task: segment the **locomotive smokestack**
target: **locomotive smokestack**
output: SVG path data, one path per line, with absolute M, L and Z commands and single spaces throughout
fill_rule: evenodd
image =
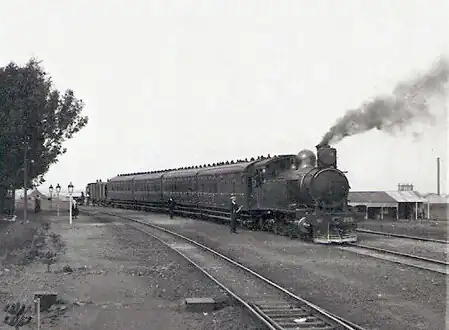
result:
M 440 195 L 440 157 L 437 157 L 437 193 L 439 197 Z
M 330 145 L 326 143 L 321 143 L 315 146 L 317 150 L 317 166 L 321 168 L 323 168 L 331 166 L 335 168 L 337 168 L 337 152 L 335 148 L 330 147 Z
M 329 148 L 330 146 L 326 143 L 321 143 L 315 146 L 317 150 L 317 151 L 323 148 Z

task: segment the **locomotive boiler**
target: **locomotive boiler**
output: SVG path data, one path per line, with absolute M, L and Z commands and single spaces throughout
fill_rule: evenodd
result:
M 303 150 L 296 155 L 284 155 L 263 157 L 234 161 L 140 173 L 121 174 L 111 179 L 106 183 L 98 182 L 89 185 L 89 190 L 93 197 L 99 204 L 150 211 L 165 211 L 170 197 L 176 201 L 176 214 L 194 218 L 207 219 L 225 223 L 229 221 L 230 195 L 235 196 L 242 209 L 240 219 L 242 224 L 253 229 L 269 230 L 275 233 L 308 239 L 318 243 L 338 243 L 356 241 L 356 224 L 347 203 L 349 183 L 344 173 L 337 168 L 337 150 L 327 145 L 318 145 L 316 154 L 310 150 Z

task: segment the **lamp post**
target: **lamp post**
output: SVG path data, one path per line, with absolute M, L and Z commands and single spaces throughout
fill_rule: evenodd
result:
M 59 217 L 60 214 L 59 209 L 59 196 L 61 189 L 61 185 L 60 187 L 59 182 L 56 187 L 57 203 L 57 216 Z
M 50 200 L 50 209 L 52 209 L 52 201 L 53 191 L 54 189 L 52 185 L 49 186 Z
M 74 187 L 71 181 L 68 186 L 69 200 L 69 220 L 70 226 L 72 223 L 72 199 L 73 189 Z

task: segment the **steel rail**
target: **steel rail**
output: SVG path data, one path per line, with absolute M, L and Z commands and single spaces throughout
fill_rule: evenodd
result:
M 323 316 L 337 325 L 334 329 L 359 330 L 365 330 L 365 329 L 326 310 L 298 296 L 258 273 L 234 260 L 204 245 L 178 233 L 172 231 L 160 226 L 133 218 L 122 214 L 119 215 L 103 211 L 96 211 L 99 213 L 141 224 L 166 233 L 187 242 L 224 260 L 236 267 L 252 275 L 264 283 L 276 289 L 295 301 L 304 305 L 309 309 L 313 310 L 315 313 Z M 232 297 L 246 308 L 249 312 L 255 316 L 269 328 L 278 330 L 287 329 L 281 326 L 269 315 L 271 311 L 260 307 L 250 302 L 245 301 L 245 299 L 239 296 L 223 284 L 212 275 L 186 255 L 157 236 L 147 232 L 139 227 L 130 226 L 137 230 L 153 237 L 179 254 L 197 268 Z
M 438 266 L 444 267 L 446 270 L 437 270 L 424 266 L 411 263 L 408 263 L 398 260 L 385 259 L 378 256 L 367 254 L 368 256 L 379 259 L 393 262 L 417 268 L 448 275 L 449 273 L 449 268 L 448 270 L 449 263 L 448 262 L 415 255 L 385 249 L 362 244 L 358 243 L 351 243 L 346 246 L 338 247 L 341 249 L 347 251 L 361 254 L 360 253 L 350 249 L 352 247 L 358 248 L 370 251 L 378 252 L 385 255 L 390 255 L 395 257 L 399 257 L 407 259 L 419 261 L 427 263 Z
M 357 232 L 370 234 L 386 236 L 416 240 L 430 242 L 446 244 L 449 244 L 449 241 L 445 240 L 426 238 L 422 237 L 399 234 L 384 232 L 372 230 L 361 228 L 357 228 L 356 230 Z

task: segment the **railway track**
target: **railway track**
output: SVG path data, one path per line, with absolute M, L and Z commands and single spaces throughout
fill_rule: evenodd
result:
M 449 263 L 445 261 L 438 260 L 390 250 L 380 248 L 357 243 L 353 243 L 338 248 L 347 251 L 365 255 L 375 258 L 389 261 L 413 267 L 443 274 L 449 275 Z
M 385 232 L 371 230 L 367 229 L 359 228 L 355 231 L 362 233 L 372 234 L 377 235 L 393 237 L 410 239 L 414 240 L 430 242 L 437 243 L 445 244 L 449 244 L 448 240 L 443 240 L 427 238 L 415 236 L 405 235 L 401 234 L 397 234 Z
M 297 329 L 320 330 L 347 330 L 351 329 L 364 330 L 363 328 L 333 314 L 298 296 L 254 271 L 222 254 L 208 247 L 189 238 L 159 226 L 123 215 L 97 211 L 98 213 L 130 221 L 127 225 L 156 239 L 176 252 L 197 268 L 226 292 L 230 296 L 270 330 Z M 90 214 L 95 216 L 95 212 Z

